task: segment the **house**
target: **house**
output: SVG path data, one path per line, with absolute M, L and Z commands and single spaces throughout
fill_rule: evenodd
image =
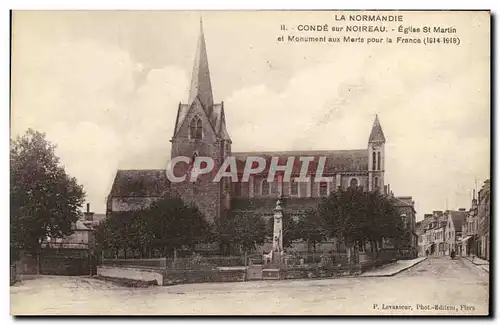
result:
M 446 251 L 446 255 L 450 255 L 453 250 L 457 255 L 460 255 L 461 246 L 460 244 L 460 240 L 462 237 L 463 232 L 462 228 L 463 224 L 467 217 L 466 209 L 459 209 L 459 211 L 447 211 L 448 221 L 447 219 L 446 236 L 446 243 L 445 247 Z
M 414 206 L 415 202 L 413 200 L 411 196 L 400 196 L 398 197 L 392 197 L 393 204 L 399 212 L 399 215 L 403 218 L 406 232 L 405 233 L 402 244 L 402 248 L 407 249 L 412 256 L 416 257 L 418 250 L 418 236 L 416 230 L 416 212 Z
M 83 214 L 83 218 L 76 221 L 73 226 L 74 232 L 70 235 L 63 238 L 48 238 L 46 245 L 55 248 L 63 248 L 86 249 L 92 249 L 95 243 L 94 230 L 100 223 L 105 218 L 105 214 L 95 214 L 94 212 L 90 212 L 90 204 L 87 202 L 86 210 Z
M 481 189 L 478 193 L 478 212 L 477 216 L 478 232 L 479 245 L 477 252 L 477 256 L 481 258 L 490 261 L 490 239 L 491 197 L 491 188 L 490 181 L 488 178 L 484 183 Z
M 419 251 L 422 256 L 427 255 L 440 256 L 445 255 L 446 251 L 445 241 L 446 235 L 447 215 L 441 211 L 433 211 L 433 214 L 425 214 L 424 219 L 420 224 L 420 229 L 418 229 L 419 238 L 418 241 Z
M 473 190 L 473 197 L 470 208 L 462 225 L 462 237 L 460 240 L 461 247 L 459 250 L 460 255 L 463 256 L 476 255 L 477 250 L 478 236 L 478 228 L 477 224 L 478 220 L 477 216 L 478 212 L 478 207 L 475 190 Z

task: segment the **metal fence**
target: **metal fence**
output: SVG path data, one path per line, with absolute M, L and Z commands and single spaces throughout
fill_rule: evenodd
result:
M 296 253 L 292 255 L 285 256 L 284 263 L 286 267 L 308 267 L 312 266 L 319 267 L 345 267 L 355 263 L 355 259 L 349 259 L 349 254 L 344 252 L 313 252 L 311 253 L 305 252 L 301 253 Z
M 354 250 L 350 252 L 295 252 L 292 254 L 285 254 L 281 267 L 293 269 L 296 268 L 318 268 L 341 269 L 359 267 L 364 269 L 386 264 L 401 258 L 401 253 L 397 250 L 384 250 L 377 252 L 358 252 Z M 246 257 L 242 256 L 204 256 L 196 254 L 188 257 L 172 258 L 124 259 L 103 259 L 101 264 L 105 266 L 147 268 L 155 268 L 177 270 L 192 270 L 215 269 L 218 267 L 236 267 L 266 264 L 262 254 L 251 254 Z
M 183 270 L 192 269 L 210 269 L 220 267 L 245 266 L 245 258 L 241 256 L 205 256 L 195 255 L 190 257 L 174 258 L 160 258 L 138 259 L 102 259 L 102 265 L 107 266 L 131 267 L 150 268 L 179 269 Z

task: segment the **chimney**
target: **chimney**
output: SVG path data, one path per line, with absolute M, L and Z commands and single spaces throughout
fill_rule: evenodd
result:
M 93 221 L 93 217 L 94 213 L 92 212 L 90 212 L 90 203 L 87 203 L 86 206 L 86 212 L 84 212 L 84 219 L 87 221 Z

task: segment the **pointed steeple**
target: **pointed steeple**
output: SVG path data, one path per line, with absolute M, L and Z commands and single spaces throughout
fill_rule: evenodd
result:
M 200 17 L 200 33 L 198 41 L 192 76 L 188 105 L 192 104 L 197 96 L 209 115 L 213 105 L 213 97 L 210 77 L 207 54 L 202 21 Z
M 386 140 L 379 121 L 378 116 L 379 115 L 376 115 L 375 120 L 373 124 L 369 139 L 369 143 L 376 142 L 386 143 L 385 142 Z

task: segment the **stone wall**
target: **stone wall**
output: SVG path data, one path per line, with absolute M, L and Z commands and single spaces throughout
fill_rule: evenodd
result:
M 157 285 L 161 286 L 164 284 L 162 270 L 150 269 L 128 268 L 120 267 L 98 266 L 97 269 L 97 274 L 99 277 L 106 278 L 122 279 L 139 280 L 145 282 L 156 281 Z
M 111 203 L 111 207 L 112 211 L 116 212 L 136 210 L 149 207 L 152 203 L 161 198 L 149 197 L 113 197 Z
M 361 273 L 361 268 L 358 266 L 354 266 L 350 268 L 314 268 L 297 268 L 281 269 L 281 279 L 303 279 L 326 278 L 353 275 L 357 275 Z
M 246 267 L 240 268 L 224 268 L 212 269 L 190 270 L 167 270 L 165 274 L 164 285 L 184 284 L 191 283 L 218 282 L 240 282 L 246 280 Z

